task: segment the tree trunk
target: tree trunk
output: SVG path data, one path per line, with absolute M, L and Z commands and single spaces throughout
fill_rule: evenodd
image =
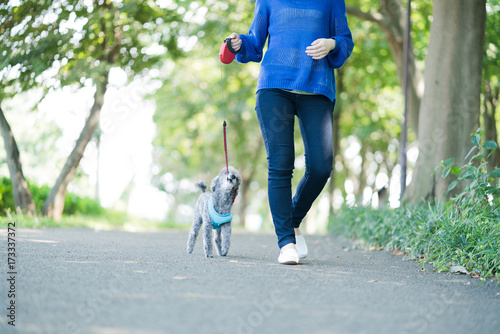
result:
M 341 101 L 339 98 L 344 89 L 343 76 L 344 71 L 342 67 L 336 70 L 336 86 L 337 90 L 336 93 L 337 95 L 336 104 L 333 116 L 333 166 L 330 178 L 329 185 L 329 212 L 330 220 L 333 216 L 334 210 L 334 195 L 336 176 L 336 172 L 335 168 L 336 158 L 339 153 L 340 131 L 340 115 L 342 107 L 341 105 Z
M 96 163 L 96 177 L 95 194 L 95 198 L 100 205 L 100 163 L 101 143 L 101 132 L 99 128 L 99 123 L 97 126 L 98 128 L 96 138 L 96 148 L 97 152 Z
M 364 189 L 366 186 L 366 180 L 367 178 L 366 173 L 367 167 L 368 169 L 366 158 L 367 150 L 367 146 L 363 145 L 361 147 L 360 153 L 359 153 L 361 157 L 361 170 L 358 178 L 359 182 L 357 189 L 356 191 L 355 189 L 355 194 L 357 198 L 357 202 L 362 205 L 363 201 Z
M 242 179 L 239 192 L 240 202 L 239 206 L 240 226 L 244 228 L 245 228 L 246 224 L 246 211 L 248 200 L 248 190 L 251 182 L 251 178 L 248 176 L 243 176 L 242 174 Z
M 379 26 L 385 34 L 394 60 L 397 66 L 398 75 L 402 88 L 404 81 L 404 42 L 405 20 L 404 10 L 399 0 L 381 0 L 381 5 L 380 12 L 374 13 L 363 12 L 358 7 L 346 5 L 347 13 L 360 19 L 372 22 Z M 424 81 L 422 73 L 417 67 L 415 58 L 413 54 L 413 44 L 410 40 L 409 76 L 410 78 L 408 90 L 409 103 L 408 120 L 409 127 L 417 134 L 419 130 L 419 118 L 420 106 L 423 93 Z
M 241 175 L 242 179 L 239 196 L 241 201 L 239 210 L 240 220 L 240 225 L 244 228 L 246 225 L 246 212 L 249 194 L 248 190 L 252 181 L 254 178 L 256 170 L 256 165 L 252 162 L 258 161 L 258 157 L 259 157 L 264 146 L 263 140 L 260 140 L 254 152 L 250 170 L 246 174 L 243 170 Z
M 485 141 L 494 141 L 498 143 L 498 131 L 496 125 L 496 111 L 498 107 L 498 101 L 500 93 L 500 86 L 494 89 L 492 84 L 488 80 L 485 83 L 483 110 L 483 123 L 482 127 L 484 131 L 484 135 Z M 489 160 L 488 169 L 491 170 L 500 167 L 500 151 L 497 149 L 492 155 Z
M 443 179 L 439 174 L 431 175 L 440 161 L 449 158 L 455 158 L 456 163 L 461 164 L 471 147 L 470 136 L 478 127 L 479 121 L 483 50 L 486 17 L 485 0 L 434 0 L 433 16 L 434 20 L 431 26 L 429 48 L 425 70 L 425 89 L 420 112 L 418 140 L 419 146 L 419 154 L 411 183 L 403 199 L 415 202 L 425 198 L 442 198 L 446 193 L 452 178 Z
M 67 187 L 73 177 L 82 158 L 86 147 L 90 141 L 95 130 L 99 122 L 100 114 L 104 101 L 104 97 L 107 87 L 109 73 L 104 73 L 102 82 L 96 84 L 96 91 L 94 97 L 94 103 L 79 138 L 76 142 L 75 147 L 69 156 L 54 186 L 51 190 L 42 208 L 42 214 L 57 220 L 61 219 L 64 208 L 65 198 Z
M 7 157 L 7 162 L 11 178 L 12 188 L 15 206 L 20 208 L 26 214 L 31 217 L 36 215 L 36 207 L 23 173 L 19 150 L 12 131 L 6 119 L 2 109 L 0 108 L 0 128 L 4 141 Z

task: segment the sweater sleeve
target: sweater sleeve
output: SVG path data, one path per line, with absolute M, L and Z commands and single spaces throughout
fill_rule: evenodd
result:
M 345 1 L 339 1 L 340 5 L 334 6 L 332 15 L 331 30 L 331 38 L 335 39 L 336 42 L 335 47 L 327 56 L 328 63 L 333 68 L 340 68 L 350 56 L 354 47 L 351 32 L 348 26 L 346 14 Z
M 263 48 L 267 39 L 268 33 L 269 14 L 265 0 L 257 0 L 255 7 L 254 18 L 247 35 L 241 34 L 240 36 L 242 43 L 240 51 L 236 56 L 236 61 L 240 63 L 247 63 L 251 61 L 255 62 L 259 62 L 262 60 L 263 52 Z

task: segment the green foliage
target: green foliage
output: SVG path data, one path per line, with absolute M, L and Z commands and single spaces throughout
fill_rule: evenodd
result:
M 392 250 L 402 250 L 414 258 L 421 258 L 421 262 L 430 262 L 439 270 L 446 271 L 452 265 L 462 265 L 470 272 L 485 278 L 493 277 L 500 278 L 500 200 L 500 168 L 492 171 L 487 171 L 488 158 L 498 146 L 494 141 L 481 142 L 482 131 L 479 129 L 470 135 L 473 146 L 466 158 L 471 158 L 462 166 L 454 165 L 455 159 L 451 158 L 441 162 L 435 171 L 439 171 L 444 178 L 456 176 L 456 180 L 451 183 L 448 190 L 453 191 L 461 182 L 466 184 L 461 192 L 457 194 L 447 203 L 443 205 L 441 203 L 403 207 L 393 210 L 372 210 L 364 207 L 346 208 L 331 221 L 330 227 L 333 232 L 352 238 L 361 240 L 367 244 Z
M 3 213 L 8 208 L 15 208 L 14 200 L 12 194 L 12 184 L 10 178 L 8 178 L 4 177 L 0 179 L 0 212 Z
M 219 48 L 223 40 L 233 32 L 246 33 L 251 23 L 254 4 L 247 1 L 243 2 L 230 1 L 226 3 L 218 2 L 208 3 L 188 9 L 186 16 L 206 8 L 205 20 L 200 25 L 190 24 L 189 34 L 197 37 L 197 42 L 193 49 L 186 53 L 187 58 L 168 64 L 163 86 L 154 96 L 157 104 L 154 120 L 157 126 L 154 155 L 155 163 L 158 169 L 152 182 L 160 189 L 175 195 L 179 203 L 186 203 L 190 194 L 178 193 L 178 186 L 170 187 L 164 177 L 165 173 L 172 174 L 176 179 L 200 177 L 209 180 L 225 165 L 223 141 L 223 107 L 227 123 L 227 138 L 229 163 L 238 169 L 243 177 L 252 178 L 258 165 L 265 163 L 265 156 L 257 118 L 254 111 L 255 101 L 255 91 L 259 64 L 239 64 L 235 62 L 229 65 L 222 65 L 218 57 Z M 265 179 L 261 176 L 261 184 L 265 184 Z M 223 75 L 221 83 L 221 70 Z M 224 92 L 224 104 L 222 97 Z
M 37 0 L 0 4 L 0 89 L 0 100 L 19 91 L 24 91 L 38 86 L 53 89 L 72 84 L 84 85 L 89 78 L 94 84 L 103 81 L 103 73 L 108 73 L 111 67 L 121 67 L 131 75 L 160 67 L 165 55 L 176 58 L 182 54 L 177 47 L 177 40 L 185 26 L 180 13 L 186 11 L 177 3 L 172 4 L 169 9 L 162 7 L 154 1 L 132 0 L 115 1 L 111 0 L 91 1 L 83 2 L 79 0 L 55 1 Z
M 500 68 L 500 42 L 498 38 L 500 34 L 500 0 L 488 0 L 487 5 L 487 17 L 485 33 L 485 56 L 483 60 L 483 73 L 486 81 L 494 81 L 495 86 L 499 86 L 499 73 L 498 69 Z
M 467 183 L 463 190 L 453 197 L 447 204 L 452 204 L 458 218 L 471 219 L 476 222 L 487 221 L 500 220 L 500 168 L 490 171 L 487 170 L 488 159 L 498 147 L 494 141 L 488 141 L 481 145 L 481 138 L 483 131 L 479 128 L 476 132 L 471 134 L 471 142 L 474 145 L 465 159 L 470 158 L 466 164 L 461 166 L 455 165 L 453 158 L 442 161 L 435 171 L 441 171 L 442 177 L 446 178 L 452 175 L 457 175 L 456 179 L 450 183 L 448 190 L 450 192 L 461 183 Z
M 72 193 L 66 193 L 64 212 L 65 215 L 85 215 L 96 216 L 105 214 L 105 209 L 101 207 L 98 201 L 91 198 L 78 196 Z M 4 177 L 0 179 L 0 215 L 4 215 L 8 212 L 15 212 L 16 208 L 14 204 L 11 180 L 8 178 Z M 50 192 L 50 187 L 45 185 L 41 186 L 35 185 L 37 184 L 27 183 L 32 194 L 37 209 L 39 212 Z
M 95 216 L 103 214 L 105 210 L 102 207 L 97 200 L 91 198 L 85 197 L 81 197 L 71 193 L 67 193 L 65 199 L 65 204 L 63 213 L 67 215 L 81 214 L 90 215 L 95 215 Z
M 432 264 L 440 271 L 448 271 L 450 266 L 460 265 L 465 267 L 471 274 L 478 274 L 483 278 L 495 278 L 500 279 L 500 259 L 497 254 L 500 247 L 500 222 L 496 220 L 476 220 L 472 217 L 460 218 L 451 207 L 438 203 L 434 205 L 416 205 L 395 209 L 375 210 L 365 207 L 345 208 L 335 215 L 329 225 L 329 229 L 334 233 L 357 240 L 363 244 L 374 247 L 380 247 L 390 250 L 398 251 L 422 262 Z

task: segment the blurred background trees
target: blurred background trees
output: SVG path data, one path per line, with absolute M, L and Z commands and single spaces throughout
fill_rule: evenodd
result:
M 37 106 L 68 86 L 74 91 L 92 89 L 92 103 L 88 103 L 78 135 L 73 136 L 72 149 L 50 168 L 60 171 L 50 179 L 51 189 L 40 212 L 56 218 L 61 217 L 67 185 L 74 184 L 73 192 L 98 186 L 107 175 L 95 176 L 102 167 L 84 168 L 86 159 L 96 159 L 107 164 L 105 151 L 89 156 L 89 143 L 99 152 L 99 147 L 110 142 L 105 130 L 120 127 L 120 122 L 102 122 L 99 111 L 127 109 L 127 115 L 144 114 L 146 110 L 134 109 L 110 94 L 110 72 L 123 73 L 122 87 L 139 81 L 145 88 L 136 88 L 138 98 L 154 101 L 151 125 L 143 135 L 153 137 L 147 180 L 164 195 L 159 203 L 170 221 L 188 221 L 187 210 L 198 196 L 192 184 L 199 178 L 210 180 L 225 165 L 222 135 L 223 105 L 227 122 L 229 162 L 242 173 L 243 183 L 235 211 L 238 222 L 249 227 L 270 226 L 267 205 L 266 156 L 254 110 L 258 64 L 239 64 L 221 65 L 218 59 L 219 44 L 232 32 L 246 33 L 253 17 L 254 4 L 250 1 L 178 0 L 10 1 L 0 6 L 0 114 L 6 121 L 17 118 L 11 102 L 23 92 L 33 92 L 33 111 L 27 114 L 30 118 L 39 113 Z M 436 195 L 432 171 L 439 161 L 453 156 L 460 160 L 468 151 L 467 137 L 479 124 L 485 131 L 486 140 L 498 140 L 499 53 L 500 1 L 414 0 L 412 4 L 412 48 L 410 64 L 410 135 L 408 183 L 412 182 L 405 199 L 417 202 Z M 331 181 L 307 218 L 309 231 L 321 231 L 325 226 L 328 214 L 345 204 L 400 205 L 399 157 L 403 104 L 401 84 L 403 76 L 403 43 L 406 1 L 392 0 L 347 0 L 348 19 L 356 45 L 351 58 L 337 74 L 338 95 L 335 114 L 336 156 Z M 9 174 L 15 189 L 27 196 L 29 189 L 23 175 L 29 180 L 37 178 L 22 171 L 21 159 L 15 158 L 15 150 L 8 150 L 1 157 L 11 169 L 3 168 L 0 172 Z M 19 142 L 19 157 L 31 161 L 33 152 L 26 148 L 60 139 L 66 125 L 46 122 L 47 135 L 36 143 Z M 115 184 L 122 192 L 120 199 L 129 204 L 140 179 L 130 175 Z M 6 149 L 21 132 L 29 130 L 19 120 L 10 132 L 2 126 Z M 294 182 L 298 182 L 304 170 L 303 147 L 298 139 Z M 16 205 L 33 214 L 28 200 L 17 199 Z M 471 116 L 467 125 L 453 117 L 466 112 Z M 124 129 L 140 137 L 140 127 Z M 500 157 L 497 153 L 491 167 L 500 165 Z M 436 132 L 440 129 L 451 135 L 443 136 Z M 424 83 L 433 88 L 424 91 Z M 421 166 L 412 171 L 418 160 Z

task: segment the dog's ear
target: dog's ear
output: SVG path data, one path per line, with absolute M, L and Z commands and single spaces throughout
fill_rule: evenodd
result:
M 239 173 L 236 169 L 233 168 L 232 172 L 233 172 L 236 178 L 237 186 L 235 188 L 235 198 L 238 195 L 239 191 L 239 187 L 241 184 L 241 177 Z
M 219 175 L 213 179 L 211 185 L 211 191 L 214 192 L 215 192 L 215 190 L 219 184 L 220 175 Z

